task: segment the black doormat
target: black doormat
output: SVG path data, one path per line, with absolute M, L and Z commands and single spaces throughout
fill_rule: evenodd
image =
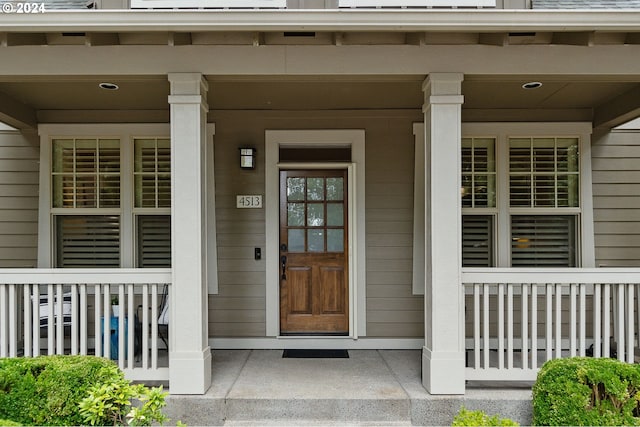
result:
M 287 349 L 283 351 L 283 358 L 349 358 L 348 350 L 331 350 L 297 349 Z

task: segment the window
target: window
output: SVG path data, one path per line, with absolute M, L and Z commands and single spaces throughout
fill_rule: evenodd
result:
M 134 142 L 134 212 L 136 219 L 136 266 L 141 268 L 148 267 L 158 268 L 171 266 L 171 224 L 170 215 L 171 197 L 170 140 L 166 138 L 136 138 Z
M 462 222 L 462 231 L 463 239 L 462 258 L 463 266 L 484 267 L 494 266 L 494 255 L 495 249 L 493 241 L 495 216 L 497 203 L 496 144 L 495 138 L 463 138 L 461 146 L 461 165 L 462 169 L 461 186 L 461 193 L 463 213 Z
M 65 268 L 88 268 L 132 266 L 141 267 L 171 267 L 171 224 L 170 215 L 171 193 L 170 142 L 169 138 L 125 137 L 119 138 L 51 138 L 51 188 L 50 207 L 52 218 L 52 242 L 53 253 L 51 266 Z
M 593 259 L 591 227 L 583 226 L 584 221 L 592 221 L 592 216 L 589 187 L 591 178 L 582 168 L 590 153 L 581 152 L 581 144 L 588 144 L 588 132 L 579 130 L 586 127 L 579 124 L 550 124 L 536 125 L 514 124 L 475 124 L 466 126 L 465 133 L 488 134 L 495 132 L 495 137 L 466 137 L 461 140 L 462 261 L 464 267 L 512 266 L 517 267 L 573 267 L 592 264 Z M 534 128 L 545 136 L 521 132 L 528 128 Z

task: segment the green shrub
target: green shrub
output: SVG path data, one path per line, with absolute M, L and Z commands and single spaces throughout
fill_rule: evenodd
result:
M 452 426 L 519 426 L 519 424 L 511 419 L 505 418 L 500 419 L 497 415 L 489 416 L 484 411 L 471 411 L 461 407 L 460 411 L 454 418 Z
M 161 424 L 168 419 L 160 411 L 166 405 L 165 400 L 166 393 L 162 392 L 162 387 L 149 389 L 142 385 L 134 385 L 122 377 L 121 377 L 111 383 L 95 384 L 89 390 L 88 396 L 80 402 L 79 408 L 85 422 L 91 425 L 123 425 L 148 426 L 155 422 Z M 120 372 L 116 366 L 111 366 L 104 369 Z M 134 401 L 138 401 L 141 405 L 133 406 Z
M 79 404 L 89 393 L 89 388 L 95 384 L 108 384 L 123 378 L 121 373 L 110 360 L 90 356 L 43 356 L 34 358 L 20 358 L 0 359 L 0 418 L 12 420 L 25 425 L 80 425 L 85 421 L 79 410 Z
M 608 358 L 597 359 L 576 357 L 549 361 L 542 366 L 533 388 L 533 425 L 595 425 L 640 425 L 639 411 L 640 395 L 640 367 Z
M 18 426 L 22 426 L 22 424 L 13 421 L 2 419 L 0 419 L 0 426 L 9 427 Z

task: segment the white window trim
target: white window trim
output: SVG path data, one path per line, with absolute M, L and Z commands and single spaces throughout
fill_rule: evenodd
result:
M 339 7 L 496 7 L 496 0 L 339 0 Z
M 121 207 L 116 209 L 110 208 L 101 209 L 100 213 L 115 213 L 121 216 L 121 268 L 133 268 L 135 264 L 135 215 L 147 213 L 160 214 L 170 214 L 170 208 L 163 208 L 147 210 L 143 208 L 134 208 L 133 149 L 133 139 L 147 136 L 157 138 L 170 138 L 170 124 L 45 124 L 38 127 L 40 138 L 39 202 L 38 247 L 38 268 L 49 268 L 53 267 L 53 214 L 99 214 L 95 209 L 69 209 L 63 208 L 55 209 L 51 207 L 51 140 L 57 138 L 79 138 L 83 137 L 100 138 L 111 137 L 121 139 Z M 207 124 L 207 189 L 207 223 L 212 225 L 202 232 L 207 232 L 208 258 L 208 279 L 209 293 L 218 293 L 216 233 L 215 224 L 215 191 L 213 153 L 213 138 L 216 127 L 212 124 Z
M 578 265 L 582 267 L 595 267 L 595 256 L 593 210 L 591 154 L 591 142 L 592 124 L 588 122 L 542 123 L 462 123 L 462 137 L 496 137 L 497 193 L 496 208 L 466 208 L 462 210 L 463 214 L 477 213 L 498 215 L 494 230 L 496 261 L 498 267 L 509 267 L 511 255 L 509 241 L 511 232 L 510 221 L 510 213 L 537 214 L 549 213 L 566 214 L 579 214 L 578 244 L 579 248 Z M 508 143 L 509 137 L 523 136 L 532 137 L 542 137 L 546 136 L 561 137 L 579 137 L 580 167 L 580 208 L 510 208 L 508 199 L 509 189 L 509 150 Z M 413 128 L 415 140 L 414 207 L 414 233 L 413 294 L 418 295 L 424 294 L 424 263 L 414 261 L 424 254 L 425 233 L 424 228 L 424 175 L 426 168 L 424 161 L 424 123 L 414 123 Z
M 131 0 L 131 8 L 286 8 L 286 0 Z
M 366 335 L 366 275 L 365 214 L 365 130 L 265 130 L 265 196 L 266 242 L 265 260 L 266 266 L 266 336 L 278 337 L 280 332 L 279 273 L 278 269 L 279 239 L 279 172 L 281 168 L 292 167 L 291 163 L 279 164 L 279 146 L 314 146 L 319 147 L 350 146 L 352 151 L 352 163 L 321 163 L 297 164 L 306 168 L 325 168 L 329 167 L 347 169 L 349 173 L 349 248 L 350 334 L 347 338 L 355 339 Z M 301 341 L 306 338 L 294 338 Z

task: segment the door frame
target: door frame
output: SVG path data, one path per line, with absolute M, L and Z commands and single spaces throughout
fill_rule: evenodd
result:
M 356 339 L 366 335 L 365 220 L 365 130 L 265 130 L 265 202 L 266 244 L 265 258 L 266 282 L 266 335 L 286 339 L 322 339 L 318 336 L 302 337 L 280 336 L 279 256 L 279 228 L 280 212 L 279 193 L 280 189 L 279 178 L 280 170 L 292 168 L 317 169 L 347 169 L 349 195 L 348 199 L 349 249 L 349 335 L 344 338 Z M 352 157 L 351 163 L 279 163 L 279 150 L 280 146 L 293 147 L 351 147 Z

